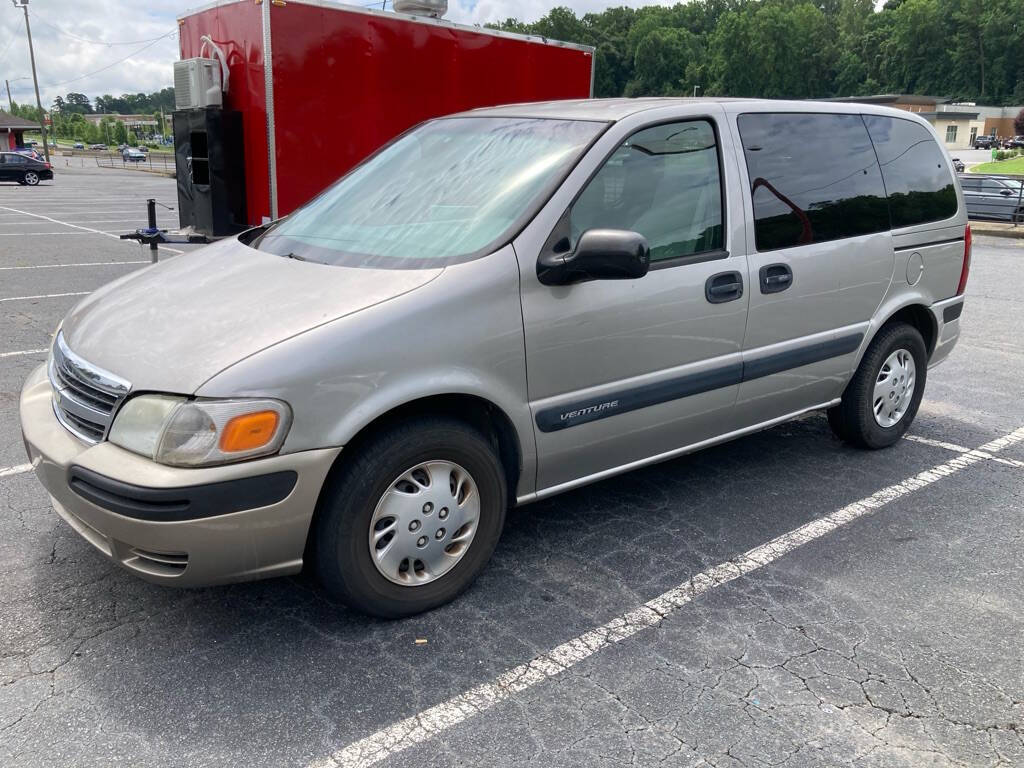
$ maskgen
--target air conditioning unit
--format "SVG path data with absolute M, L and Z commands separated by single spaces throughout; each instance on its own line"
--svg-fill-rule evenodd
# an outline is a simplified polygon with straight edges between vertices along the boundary
M 175 109 L 203 108 L 222 105 L 223 101 L 221 67 L 219 62 L 212 58 L 194 58 L 174 62 Z

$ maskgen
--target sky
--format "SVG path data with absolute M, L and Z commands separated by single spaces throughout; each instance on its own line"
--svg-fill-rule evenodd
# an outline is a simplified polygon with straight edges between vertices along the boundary
M 93 98 L 103 94 L 148 93 L 172 85 L 172 64 L 178 57 L 176 18 L 206 4 L 205 0 L 186 2 L 179 0 L 30 0 L 29 11 L 43 106 L 49 108 L 55 96 L 77 91 Z M 658 0 L 620 0 L 601 2 L 597 0 L 449 0 L 448 19 L 474 25 L 513 17 L 534 22 L 554 6 L 565 5 L 582 14 L 612 6 L 658 4 Z M 15 102 L 34 103 L 29 52 L 25 32 L 23 11 L 5 0 L 0 0 L 0 80 L 8 79 Z M 1 90 L 3 109 L 7 105 L 6 92 Z

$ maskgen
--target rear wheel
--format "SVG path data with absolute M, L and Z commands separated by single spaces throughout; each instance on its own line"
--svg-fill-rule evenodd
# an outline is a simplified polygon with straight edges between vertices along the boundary
M 917 329 L 907 323 L 895 323 L 883 328 L 871 342 L 854 376 L 844 392 L 841 403 L 828 411 L 829 424 L 838 437 L 858 447 L 876 449 L 891 446 L 904 435 L 916 415 L 924 390 L 927 371 L 927 352 L 923 338 Z
M 40 178 L 36 172 L 32 171 L 28 171 L 24 174 L 23 181 L 25 185 L 34 186 L 39 184 Z
M 452 600 L 475 580 L 492 554 L 504 524 L 507 495 L 504 472 L 492 440 L 457 420 L 432 417 L 417 419 L 381 432 L 364 442 L 331 481 L 322 498 L 314 534 L 313 550 L 319 579 L 332 594 L 355 609 L 384 618 L 397 618 L 430 610 Z

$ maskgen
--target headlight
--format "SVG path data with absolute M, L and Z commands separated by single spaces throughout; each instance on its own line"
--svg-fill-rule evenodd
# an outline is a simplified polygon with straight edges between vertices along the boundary
M 284 441 L 291 423 L 290 408 L 281 401 L 265 399 L 199 400 L 163 395 L 142 395 L 129 399 L 118 413 L 109 434 L 109 441 L 126 449 L 145 456 L 159 463 L 178 466 L 201 466 L 227 463 L 275 453 Z

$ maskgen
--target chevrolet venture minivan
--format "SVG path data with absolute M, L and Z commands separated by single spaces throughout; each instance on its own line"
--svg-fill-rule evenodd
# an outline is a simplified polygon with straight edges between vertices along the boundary
M 857 447 L 880 450 L 897 442 L 916 415 L 930 367 L 946 359 L 957 339 L 972 238 L 951 163 L 927 122 L 909 113 L 867 105 L 736 100 L 615 99 L 511 105 L 428 121 L 394 140 L 301 209 L 269 225 L 125 276 L 82 300 L 61 322 L 47 364 L 30 374 L 19 408 L 28 455 L 60 516 L 107 557 L 147 580 L 168 585 L 205 585 L 291 574 L 310 564 L 330 592 L 358 609 L 387 618 L 441 606 L 474 582 L 496 546 L 508 508 L 760 430 L 814 410 L 825 410 L 835 434 Z

